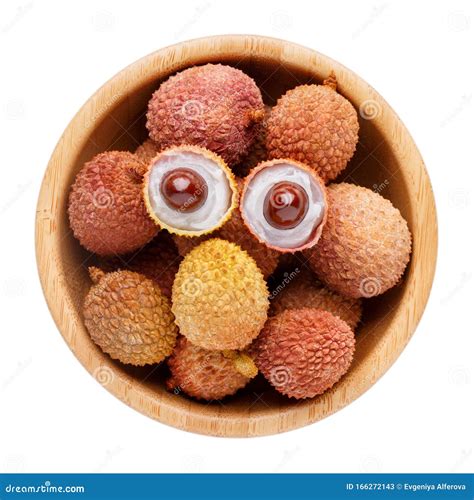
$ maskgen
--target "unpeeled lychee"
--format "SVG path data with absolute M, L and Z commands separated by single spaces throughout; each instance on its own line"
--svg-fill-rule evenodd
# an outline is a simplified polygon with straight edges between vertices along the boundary
M 345 168 L 355 151 L 358 138 L 359 127 L 356 110 L 349 101 L 336 91 L 336 81 L 332 74 L 322 85 L 302 85 L 286 92 L 272 109 L 268 120 L 266 144 L 270 158 L 290 158 L 304 163 L 315 169 L 322 179 L 327 182 L 333 179 Z
M 356 299 L 345 297 L 324 287 L 321 283 L 309 270 L 297 268 L 288 279 L 288 283 L 285 281 L 275 293 L 271 302 L 271 310 L 272 314 L 278 314 L 287 309 L 314 308 L 321 309 L 341 318 L 354 330 L 360 321 L 362 312 L 362 306 L 361 299 Z
M 402 276 L 409 260 L 411 249 L 411 236 L 406 222 L 391 202 L 377 193 L 363 187 L 345 183 L 333 184 L 328 187 L 328 215 L 327 222 L 317 246 L 304 253 L 312 269 L 325 285 L 344 296 L 356 298 L 361 297 L 369 298 L 383 293 L 398 283 Z
M 258 368 L 269 382 L 282 394 L 298 399 L 310 398 L 323 393 L 334 385 L 348 370 L 353 358 L 355 339 L 352 329 L 341 319 L 326 311 L 308 308 L 289 309 L 269 319 L 256 341 L 252 344 L 250 352 Z
M 204 242 L 188 253 L 181 263 L 173 284 L 172 295 L 172 309 L 181 334 L 197 346 L 212 350 L 239 350 L 245 348 L 258 334 L 266 321 L 269 304 L 267 287 L 262 274 L 255 262 L 248 254 L 235 244 L 216 238 Z
M 142 144 L 140 144 L 137 148 L 134 153 L 137 158 L 145 164 L 148 165 L 152 159 L 156 156 L 160 149 L 157 143 L 148 137 Z
M 162 83 L 149 102 L 147 116 L 147 126 L 151 138 L 158 143 L 160 148 L 188 144 L 204 147 L 222 156 L 231 166 L 237 163 L 247 154 L 255 136 L 255 127 L 264 117 L 264 108 L 260 90 L 252 79 L 240 70 L 229 66 L 218 64 L 208 64 L 189 68 L 179 72 Z
M 134 253 L 107 259 L 100 262 L 99 267 L 107 271 L 112 271 L 122 269 L 130 270 L 141 274 L 153 280 L 160 288 L 162 292 L 166 297 L 171 298 L 172 285 L 182 259 L 178 252 L 174 243 L 169 234 L 165 231 L 162 231 L 148 244 Z
M 102 350 L 113 358 L 125 363 L 139 366 L 158 363 L 170 355 L 176 342 L 177 330 L 168 300 L 153 281 L 140 274 L 129 271 L 119 271 L 106 273 L 96 268 L 90 268 L 90 274 L 94 284 L 85 298 L 83 310 L 85 325 L 92 339 Z
M 166 381 L 167 388 L 176 392 L 182 391 L 193 398 L 208 400 L 218 400 L 233 394 L 238 390 L 244 387 L 255 373 L 248 373 L 244 370 L 244 374 L 239 371 L 239 354 L 207 350 L 191 344 L 186 338 L 180 337 L 172 355 L 167 362 L 171 372 L 171 377 Z
M 83 166 L 77 175 L 70 192 L 68 210 L 70 224 L 74 235 L 87 250 L 105 256 L 132 252 L 149 242 L 156 234 L 158 229 L 147 213 L 142 197 L 142 186 L 143 164 L 130 152 L 108 151 L 97 155 Z

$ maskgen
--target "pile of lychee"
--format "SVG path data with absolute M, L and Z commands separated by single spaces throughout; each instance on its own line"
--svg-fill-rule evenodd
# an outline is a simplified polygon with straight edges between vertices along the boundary
M 312 398 L 333 387 L 350 368 L 356 346 L 355 331 L 361 319 L 363 300 L 383 293 L 400 282 L 411 255 L 411 236 L 406 222 L 389 200 L 366 188 L 335 180 L 346 167 L 357 147 L 359 127 L 358 116 L 352 104 L 338 92 L 334 73 L 321 84 L 302 85 L 285 92 L 273 107 L 266 105 L 254 80 L 239 69 L 218 63 L 184 69 L 160 84 L 148 103 L 147 119 L 148 139 L 134 151 L 106 151 L 97 155 L 81 167 L 69 194 L 68 214 L 72 231 L 82 246 L 97 256 L 96 265 L 88 269 L 93 284 L 84 300 L 83 316 L 86 328 L 94 342 L 112 358 L 126 364 L 142 366 L 166 362 L 170 375 L 165 385 L 176 393 L 210 401 L 230 396 L 247 385 L 259 372 L 278 392 L 295 399 Z

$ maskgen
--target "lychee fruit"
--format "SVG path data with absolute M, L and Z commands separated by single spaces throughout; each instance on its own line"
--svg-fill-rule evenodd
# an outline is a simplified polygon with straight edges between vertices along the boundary
M 239 177 L 246 177 L 250 172 L 250 170 L 262 162 L 268 160 L 268 152 L 266 146 L 266 136 L 267 122 L 270 115 L 271 106 L 265 105 L 264 108 L 264 118 L 255 128 L 255 138 L 248 154 L 234 169 L 234 170 Z
M 165 231 L 160 231 L 158 235 L 148 244 L 134 253 L 121 256 L 117 256 L 100 262 L 99 267 L 107 271 L 113 271 L 121 269 L 130 270 L 142 274 L 156 283 L 162 292 L 167 298 L 171 299 L 171 293 L 172 285 L 182 259 L 178 252 L 170 234 Z
M 263 275 L 252 258 L 238 246 L 225 240 L 212 239 L 202 243 L 188 253 L 181 263 L 173 284 L 172 295 L 172 310 L 181 333 L 197 346 L 211 350 L 242 349 L 249 344 L 258 334 L 266 321 L 269 304 L 268 291 Z
M 326 311 L 309 308 L 288 309 L 279 314 L 268 319 L 261 333 L 251 347 L 250 352 L 258 368 L 275 389 L 286 396 L 298 399 L 311 398 L 323 393 L 334 385 L 347 371 L 351 364 L 355 347 L 355 336 L 350 326 L 341 319 Z
M 349 101 L 336 91 L 336 80 L 332 74 L 322 85 L 302 85 L 286 92 L 272 109 L 268 120 L 266 145 L 270 158 L 290 158 L 304 163 L 315 169 L 325 183 L 332 180 L 343 170 L 355 152 L 358 136 L 359 127 L 356 110 Z
M 178 393 L 182 391 L 189 396 L 209 401 L 216 400 L 232 395 L 245 386 L 256 373 L 245 369 L 240 369 L 240 363 L 247 363 L 251 366 L 254 366 L 252 361 L 244 355 L 243 361 L 237 352 L 229 353 L 225 351 L 207 350 L 192 344 L 184 337 L 180 336 L 172 355 L 167 361 L 168 366 L 171 372 L 171 376 L 166 383 L 167 388 Z
M 206 64 L 185 69 L 162 83 L 149 102 L 147 116 L 147 126 L 151 138 L 159 144 L 160 148 L 188 144 L 204 147 L 220 155 L 231 166 L 236 164 L 247 154 L 255 136 L 255 127 L 264 117 L 264 108 L 261 93 L 253 79 L 238 69 L 220 64 Z
M 299 270 L 289 277 L 287 282 L 280 286 L 281 289 L 276 291 L 271 301 L 271 313 L 275 315 L 287 309 L 313 308 L 327 311 L 344 320 L 354 331 L 360 321 L 362 312 L 362 304 L 361 299 L 357 299 L 345 297 L 324 287 L 311 271 L 297 268 Z
M 326 190 L 324 184 L 318 175 L 310 168 L 303 164 L 293 160 L 279 159 L 264 162 L 254 168 L 245 180 L 240 202 L 240 211 L 244 222 L 250 232 L 261 243 L 275 250 L 292 253 L 314 246 L 317 242 L 325 224 L 327 211 Z
M 237 203 L 238 194 L 234 175 L 221 158 L 210 151 L 196 146 L 180 146 L 164 150 L 152 159 L 144 178 L 144 185 L 143 194 L 146 206 L 150 216 L 158 225 L 172 233 L 194 237 L 209 233 L 217 229 L 229 219 Z
M 103 256 L 132 252 L 149 242 L 157 233 L 158 229 L 148 214 L 142 196 L 142 186 L 143 164 L 130 152 L 108 151 L 97 155 L 83 166 L 76 177 L 69 196 L 68 215 L 74 235 L 87 250 Z
M 184 256 L 193 248 L 211 237 L 217 237 L 229 241 L 238 245 L 250 255 L 255 261 L 266 279 L 274 272 L 278 265 L 280 253 L 276 250 L 272 249 L 261 243 L 252 236 L 245 225 L 239 210 L 234 210 L 230 219 L 218 230 L 211 234 L 195 238 L 173 235 L 173 238 L 179 251 L 180 255 Z M 242 192 L 244 180 L 236 178 L 236 181 L 239 193 Z
M 363 297 L 369 298 L 383 293 L 398 283 L 402 276 L 409 260 L 411 249 L 411 236 L 406 222 L 398 210 L 390 202 L 379 194 L 363 187 L 345 183 L 333 184 L 328 187 L 328 215 L 327 222 L 317 246 L 305 253 L 310 266 L 323 283 L 331 289 L 345 296 L 354 298 Z
M 123 363 L 139 366 L 158 363 L 170 355 L 176 342 L 177 331 L 169 300 L 164 296 L 155 282 L 138 273 L 127 271 L 120 271 L 105 273 L 97 268 L 90 268 L 90 274 L 94 284 L 85 298 L 83 312 L 86 327 L 93 341 L 107 354 Z
M 142 162 L 147 165 L 148 165 L 153 158 L 157 155 L 160 150 L 159 146 L 156 142 L 149 138 L 142 143 L 142 144 L 138 146 L 134 153 L 137 158 Z

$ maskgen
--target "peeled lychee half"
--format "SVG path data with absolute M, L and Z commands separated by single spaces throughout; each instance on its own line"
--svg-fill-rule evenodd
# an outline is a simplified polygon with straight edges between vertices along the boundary
M 341 319 L 326 311 L 308 308 L 290 309 L 268 319 L 261 333 L 251 347 L 250 352 L 258 368 L 274 388 L 282 394 L 297 399 L 310 398 L 323 393 L 334 385 L 347 371 L 351 364 L 355 347 L 355 336 L 350 326 Z
M 230 219 L 218 230 L 211 234 L 198 237 L 191 237 L 172 235 L 181 256 L 185 256 L 189 251 L 202 242 L 211 237 L 217 237 L 229 241 L 238 245 L 252 257 L 263 274 L 266 279 L 274 272 L 278 265 L 280 253 L 276 250 L 272 249 L 261 243 L 250 233 L 243 220 L 240 211 L 234 210 Z M 239 198 L 243 188 L 244 181 L 236 177 L 236 181 L 239 192 Z
M 206 64 L 185 69 L 162 83 L 149 102 L 147 116 L 147 126 L 150 136 L 162 148 L 184 144 L 190 144 L 206 148 L 222 156 L 231 166 L 237 163 L 247 154 L 255 136 L 255 126 L 263 119 L 264 111 L 261 93 L 254 80 L 237 68 L 219 64 Z
M 269 158 L 290 158 L 304 163 L 315 169 L 325 183 L 332 180 L 345 168 L 355 151 L 358 138 L 359 127 L 356 110 L 349 101 L 336 91 L 336 81 L 333 74 L 320 85 L 302 85 L 286 92 L 272 109 L 268 120 L 266 144 L 269 154 Z
M 246 177 L 240 203 L 240 211 L 245 224 L 256 239 L 270 248 L 283 252 L 293 253 L 314 246 L 317 242 L 323 229 L 326 219 L 327 205 L 325 187 L 319 176 L 311 169 L 305 165 L 293 160 L 279 159 L 264 162 L 252 170 L 250 174 Z
M 369 298 L 383 293 L 398 283 L 402 276 L 409 261 L 411 249 L 411 235 L 406 222 L 400 213 L 389 200 L 366 188 L 346 183 L 333 184 L 328 187 L 328 219 L 317 246 L 305 252 L 305 256 L 313 270 L 325 285 L 344 296 L 356 298 L 361 297 Z
M 238 353 L 207 350 L 194 345 L 184 337 L 180 337 L 171 357 L 167 361 L 172 376 L 166 382 L 167 388 L 178 393 L 182 391 L 193 398 L 208 400 L 218 400 L 233 394 L 245 386 L 256 373 L 240 367 L 242 363 L 247 363 L 251 366 L 254 366 L 252 361 L 243 354 L 243 361 Z
M 142 196 L 142 186 L 143 164 L 130 152 L 108 151 L 97 155 L 83 166 L 76 177 L 69 196 L 68 213 L 71 227 L 75 236 L 86 249 L 99 255 L 106 256 L 131 252 L 148 243 L 157 233 L 158 229 L 148 214 Z
M 145 176 L 143 193 L 146 206 L 150 216 L 158 225 L 172 233 L 189 236 L 199 236 L 213 231 L 221 226 L 229 219 L 237 203 L 237 190 L 234 176 L 222 159 L 217 155 L 205 149 L 195 146 L 186 146 L 173 147 L 163 151 L 153 158 L 149 165 L 148 170 Z
M 276 290 L 271 301 L 271 313 L 275 315 L 287 309 L 314 308 L 323 310 L 329 312 L 343 320 L 354 330 L 360 321 L 362 312 L 362 304 L 361 299 L 348 298 L 330 290 L 324 286 L 322 284 L 310 270 L 297 268 L 297 271 L 293 271 L 280 286 L 280 290 Z
M 84 301 L 83 314 L 86 327 L 93 341 L 107 354 L 123 363 L 141 366 L 160 362 L 171 354 L 177 338 L 177 329 L 168 299 L 164 296 L 156 283 L 142 275 L 131 271 L 120 271 L 105 273 L 97 268 L 90 268 L 90 275 L 94 283 Z

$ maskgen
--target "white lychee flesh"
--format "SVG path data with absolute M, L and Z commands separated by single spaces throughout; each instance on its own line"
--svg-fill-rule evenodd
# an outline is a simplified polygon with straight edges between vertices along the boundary
M 181 150 L 174 151 L 170 150 L 164 152 L 157 157 L 150 170 L 148 184 L 148 197 L 150 206 L 159 221 L 172 228 L 184 231 L 200 233 L 221 225 L 222 221 L 227 215 L 232 206 L 232 200 L 233 192 L 230 181 L 226 172 L 215 159 L 193 151 Z M 160 188 L 164 175 L 178 168 L 187 168 L 199 174 L 207 184 L 207 197 L 204 203 L 197 210 L 190 212 L 177 210 L 167 205 L 163 197 Z
M 310 172 L 293 164 L 283 161 L 278 164 L 274 164 L 257 172 L 250 181 L 247 188 L 247 193 L 242 202 L 242 212 L 247 223 L 258 237 L 271 246 L 287 249 L 302 247 L 311 239 L 314 233 L 323 220 L 326 208 L 325 197 L 321 186 Z M 264 216 L 264 205 L 266 196 L 270 189 L 279 182 L 291 182 L 302 187 L 308 196 L 308 209 L 304 217 L 296 227 L 289 229 L 276 228 L 269 224 Z

